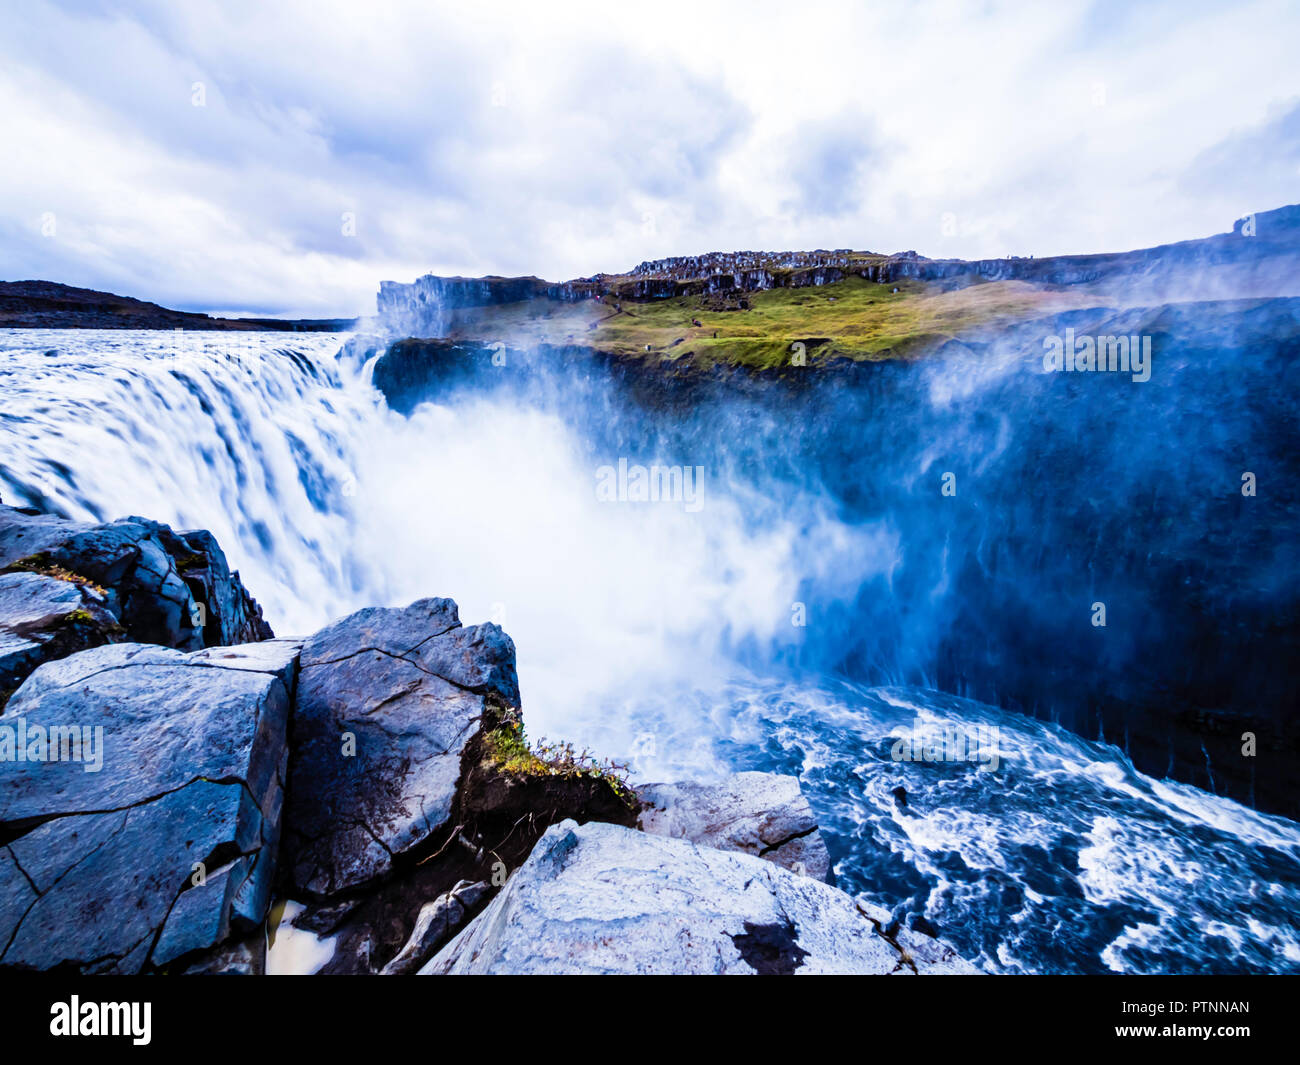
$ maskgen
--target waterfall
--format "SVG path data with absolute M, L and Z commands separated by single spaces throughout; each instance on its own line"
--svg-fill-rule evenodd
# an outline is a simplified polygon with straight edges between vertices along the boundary
M 947 525 L 936 521 L 940 478 L 956 448 L 967 448 L 957 500 L 997 470 L 1014 480 L 1037 462 L 1059 460 L 1045 408 L 1011 409 L 1006 389 L 1024 387 L 1003 362 L 985 362 L 982 376 L 928 371 L 902 381 L 907 403 L 883 407 L 869 394 L 817 415 L 808 404 L 707 404 L 687 422 L 654 425 L 617 405 L 606 377 L 560 373 L 529 394 L 470 383 L 398 415 L 370 383 L 368 364 L 337 356 L 341 339 L 334 335 L 0 330 L 0 497 L 94 522 L 135 514 L 214 533 L 279 635 L 305 634 L 363 605 L 400 605 L 427 594 L 456 598 L 465 622 L 496 621 L 516 640 L 527 730 L 630 762 L 638 778 L 705 777 L 739 767 L 797 772 L 827 834 L 841 885 L 924 918 L 986 969 L 1009 971 L 1300 970 L 1300 826 L 1190 786 L 1139 774 L 1121 750 L 1044 720 L 915 685 L 943 686 L 935 641 L 951 637 L 953 611 L 975 563 L 993 588 L 1033 579 L 1011 550 L 1026 528 L 975 503 Z M 928 728 L 955 725 L 1000 737 L 999 770 L 972 761 L 899 761 L 895 745 Z M 671 495 L 639 503 L 632 482 L 639 465 L 668 485 L 685 470 L 701 469 L 702 507 Z M 1079 453 L 1113 473 L 1098 442 Z M 1026 424 L 1043 446 L 1027 451 Z M 1074 409 L 1082 424 L 1100 408 Z M 599 491 L 614 470 L 612 499 Z M 1131 486 L 1103 481 L 1120 498 Z

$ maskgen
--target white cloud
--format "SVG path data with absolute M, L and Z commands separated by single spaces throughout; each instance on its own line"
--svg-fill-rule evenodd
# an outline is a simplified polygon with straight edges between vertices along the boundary
M 608 5 L 325 3 L 302 1 L 278 4 L 65 3 L 9 11 L 0 52 L 0 103 L 8 158 L 0 176 L 0 277 L 41 277 L 124 292 L 176 306 L 327 316 L 368 311 L 378 279 L 423 273 L 534 273 L 555 279 L 626 268 L 647 257 L 736 248 L 854 247 L 940 255 L 1045 254 L 1135 247 L 1227 229 L 1233 213 L 1278 206 L 1296 155 L 1288 114 L 1300 87 L 1289 50 L 1300 14 L 1283 3 L 1127 5 L 1115 3 L 862 5 L 853 3 Z M 55 236 L 40 235 L 47 211 L 58 219 Z M 343 212 L 356 216 L 356 236 L 343 234 Z M 194 83 L 202 83 L 206 107 L 192 107 Z

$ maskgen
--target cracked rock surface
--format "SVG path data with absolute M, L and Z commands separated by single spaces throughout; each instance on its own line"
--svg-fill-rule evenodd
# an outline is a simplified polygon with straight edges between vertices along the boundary
M 232 572 L 219 545 L 208 531 L 175 532 L 165 524 L 134 516 L 103 524 L 70 521 L 53 515 L 0 505 L 0 570 L 41 572 L 55 566 L 104 589 L 103 607 L 124 627 L 126 639 L 188 650 L 268 639 L 274 636 L 236 572 Z
M 14 690 L 43 662 L 115 640 L 120 632 L 116 616 L 109 611 L 105 599 L 87 586 L 31 572 L 0 573 L 0 708 L 5 693 Z
M 639 823 L 642 830 L 655 835 L 684 839 L 708 847 L 750 854 L 824 882 L 830 878 L 830 858 L 813 813 L 795 777 L 759 772 L 736 773 L 715 784 L 689 782 L 642 785 L 635 790 L 643 805 Z
M 265 917 L 273 881 L 287 758 L 286 732 L 300 644 L 289 640 L 184 653 L 168 648 L 123 643 L 99 647 L 39 667 L 12 698 L 0 719 L 0 745 L 10 733 L 32 737 L 38 728 L 102 729 L 102 768 L 90 773 L 84 760 L 0 761 L 0 967 L 37 969 L 64 968 L 84 972 L 134 973 L 167 967 L 258 925 Z
M 891 938 L 844 892 L 751 855 L 714 849 L 604 823 L 578 824 L 570 819 L 548 829 L 527 859 L 483 912 L 421 970 L 422 974 L 535 973 L 601 974 L 744 973 L 776 974 L 849 973 L 886 974 L 971 973 L 977 971 L 942 943 L 908 932 Z
M 480 729 L 488 697 L 519 707 L 514 642 L 495 624 L 461 627 L 453 600 L 424 598 L 403 609 L 371 607 L 321 630 L 304 644 L 292 735 L 293 759 L 290 768 L 290 806 L 286 815 L 286 864 L 294 890 L 321 901 L 372 884 L 392 872 L 394 859 L 427 841 L 449 818 L 460 778 L 462 754 Z

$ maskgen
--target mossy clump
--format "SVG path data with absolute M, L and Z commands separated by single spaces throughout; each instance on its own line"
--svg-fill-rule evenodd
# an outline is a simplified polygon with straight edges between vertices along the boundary
M 484 734 L 484 754 L 504 773 L 514 776 L 580 778 L 604 782 L 622 799 L 630 804 L 634 802 L 634 793 L 628 781 L 629 767 L 609 760 L 599 759 L 586 750 L 577 750 L 571 742 L 551 743 L 544 739 L 530 745 L 518 716 L 508 712 L 500 715 L 498 725 Z
M 0 572 L 29 572 L 75 584 L 88 589 L 103 597 L 107 595 L 107 591 L 91 579 L 70 570 L 54 562 L 48 553 L 38 553 L 16 561 Z
M 105 611 L 101 611 L 98 616 L 90 610 L 80 607 L 73 610 L 59 619 L 59 624 L 69 629 L 89 628 L 102 633 L 112 641 L 115 637 L 120 637 L 126 635 L 126 630 Z

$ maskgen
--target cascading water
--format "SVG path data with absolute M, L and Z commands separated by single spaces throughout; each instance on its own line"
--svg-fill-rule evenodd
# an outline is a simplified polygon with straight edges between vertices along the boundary
M 1014 712 L 914 687 L 863 687 L 842 674 L 939 683 L 938 668 L 918 654 L 960 573 L 961 526 L 939 527 L 936 557 L 954 560 L 919 576 L 905 564 L 934 518 L 879 507 L 881 487 L 863 468 L 893 426 L 844 443 L 839 464 L 800 446 L 801 414 L 757 405 L 709 409 L 682 430 L 653 429 L 614 405 L 603 377 L 549 377 L 531 398 L 509 389 L 452 388 L 404 416 L 389 410 L 364 367 L 336 357 L 337 336 L 11 331 L 0 333 L 0 491 L 4 500 L 98 521 L 133 513 L 214 532 L 279 634 L 304 633 L 356 608 L 435 595 L 455 597 L 467 622 L 496 620 L 515 638 L 529 734 L 569 739 L 632 765 L 640 778 L 703 777 L 737 766 L 798 772 L 831 846 L 840 885 L 929 924 L 990 971 L 1283 971 L 1300 969 L 1300 826 L 1187 785 L 1142 776 L 1118 749 Z M 596 494 L 597 471 L 623 459 L 707 468 L 703 504 L 611 505 Z M 998 736 L 999 765 L 898 760 L 895 747 L 919 729 L 954 722 Z M 993 403 L 964 428 L 988 445 L 963 478 L 1011 454 L 1009 411 Z M 939 375 L 914 402 L 942 408 L 947 380 Z M 941 441 L 910 439 L 906 446 L 936 453 L 919 475 L 937 475 Z M 986 575 L 998 575 L 996 544 L 974 550 Z M 814 612 L 807 627 L 791 625 L 798 605 Z

